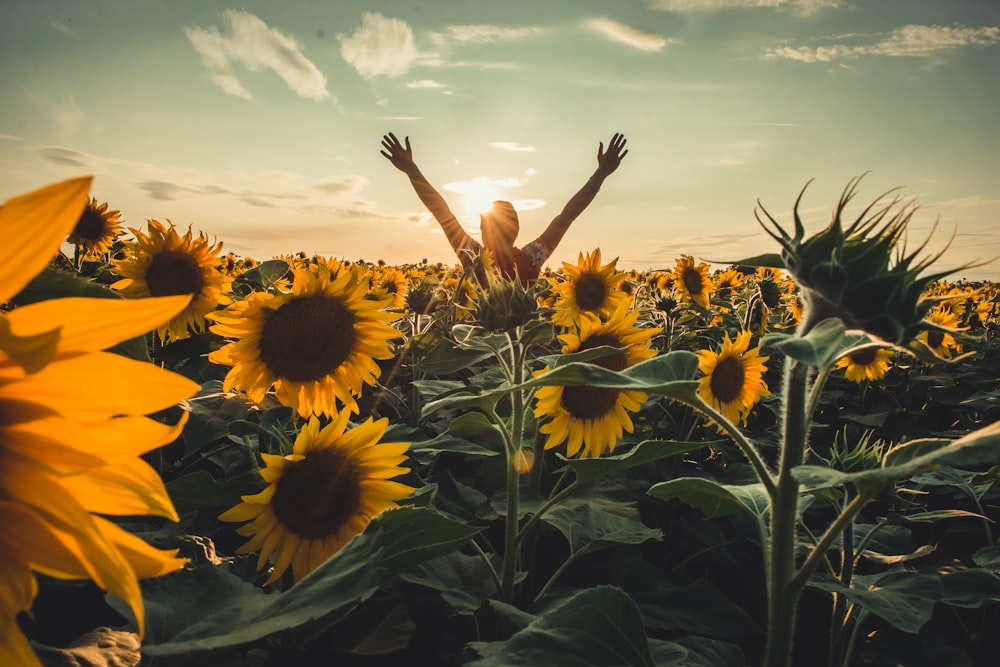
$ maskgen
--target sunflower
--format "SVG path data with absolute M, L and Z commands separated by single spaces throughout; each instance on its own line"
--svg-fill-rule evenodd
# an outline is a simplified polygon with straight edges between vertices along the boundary
M 408 276 L 400 269 L 396 267 L 387 267 L 381 269 L 377 274 L 372 276 L 372 289 L 377 294 L 390 294 L 393 298 L 387 306 L 391 308 L 401 308 L 405 306 L 410 283 Z
M 539 432 L 549 435 L 544 447 L 549 450 L 567 440 L 567 456 L 573 457 L 583 448 L 582 456 L 598 457 L 607 449 L 612 452 L 624 431 L 633 432 L 633 424 L 627 412 L 637 410 L 647 397 L 644 392 L 578 385 L 574 386 L 543 386 L 537 390 L 534 416 L 539 419 L 549 417 L 549 421 L 539 428 Z M 583 317 L 580 321 L 579 333 L 569 333 L 558 336 L 565 344 L 562 350 L 564 354 L 605 346 L 624 348 L 619 351 L 591 361 L 596 365 L 615 371 L 620 371 L 656 355 L 656 351 L 650 348 L 649 341 L 661 329 L 649 327 L 634 327 L 639 311 L 628 311 L 624 305 L 618 309 L 607 322 L 602 323 L 595 316 Z M 540 375 L 548 371 L 546 367 L 535 374 Z
M 233 366 L 225 378 L 225 390 L 245 391 L 253 401 L 261 402 L 273 384 L 279 402 L 297 409 L 300 416 L 337 414 L 336 399 L 356 413 L 359 409 L 355 399 L 360 394 L 364 384 L 374 385 L 381 372 L 376 360 L 393 358 L 393 351 L 389 341 L 402 335 L 389 324 L 403 315 L 385 310 L 391 297 L 374 300 L 366 298 L 369 281 L 357 266 L 345 267 L 335 279 L 325 264 L 319 264 L 310 269 L 293 269 L 292 292 L 282 294 L 257 292 L 226 310 L 212 313 L 208 317 L 216 322 L 209 329 L 220 336 L 238 338 L 208 356 L 213 363 Z
M 672 274 L 674 286 L 684 298 L 705 309 L 709 308 L 709 301 L 713 286 L 711 279 L 708 274 L 709 266 L 705 262 L 695 265 L 693 256 L 682 255 L 677 259 L 675 268 Z
M 204 331 L 206 314 L 228 301 L 223 295 L 223 291 L 228 289 L 226 274 L 218 268 L 222 263 L 218 255 L 222 247 L 221 243 L 210 245 L 204 232 L 194 237 L 190 227 L 184 235 L 179 235 L 171 222 L 166 226 L 155 220 L 148 220 L 148 236 L 137 229 L 129 228 L 136 238 L 135 242 L 126 242 L 128 257 L 114 262 L 114 271 L 123 278 L 111 286 L 127 297 L 190 295 L 194 297 L 185 310 L 156 330 L 162 340 L 187 338 L 192 330 L 199 334 Z
M 885 376 L 888 370 L 890 361 L 893 355 L 891 349 L 869 347 L 847 355 L 837 361 L 836 368 L 845 368 L 845 378 L 859 384 L 866 380 L 878 380 Z
M 576 265 L 563 262 L 563 271 L 566 279 L 552 288 L 557 297 L 554 305 L 555 311 L 552 317 L 553 323 L 568 327 L 572 326 L 585 314 L 607 317 L 628 300 L 628 295 L 620 289 L 626 275 L 616 270 L 617 257 L 602 267 L 601 262 L 601 252 L 599 248 L 585 256 L 581 251 Z
M 731 267 L 718 273 L 714 278 L 714 285 L 716 293 L 722 298 L 729 299 L 733 292 L 743 285 L 745 279 L 743 274 Z
M 238 534 L 252 538 L 236 551 L 245 554 L 259 551 L 258 570 L 262 570 L 269 557 L 274 556 L 274 568 L 266 584 L 277 582 L 290 565 L 296 583 L 365 529 L 372 518 L 412 493 L 414 488 L 390 479 L 409 471 L 401 466 L 410 443 L 378 443 L 386 430 L 388 419 L 368 420 L 347 431 L 348 411 L 342 411 L 322 429 L 318 418 L 312 417 L 297 435 L 292 453 L 286 456 L 262 454 L 266 467 L 259 472 L 269 485 L 258 494 L 241 497 L 243 502 L 220 515 L 222 521 L 251 522 L 237 528 Z
M 763 377 L 769 357 L 760 355 L 760 346 L 748 351 L 751 331 L 743 331 L 732 340 L 726 332 L 721 351 L 717 353 L 711 350 L 698 350 L 699 370 L 706 375 L 700 380 L 699 395 L 706 403 L 719 411 L 734 425 L 741 421 L 745 426 L 747 415 L 762 396 L 771 394 Z
M 98 257 L 109 251 L 116 240 L 123 232 L 120 225 L 120 210 L 109 210 L 109 204 L 105 202 L 99 204 L 95 198 L 91 198 L 65 242 L 76 246 L 80 255 L 86 259 L 90 259 Z
M 952 334 L 940 329 L 931 329 L 920 332 L 917 337 L 925 343 L 934 353 L 943 358 L 950 358 L 954 350 L 961 351 L 961 346 L 957 342 Z M 950 309 L 938 306 L 930 310 L 924 318 L 934 325 L 947 329 L 957 329 L 959 325 L 958 318 Z
M 160 551 L 103 517 L 111 515 L 155 515 L 177 520 L 177 515 L 158 473 L 141 459 L 139 455 L 177 439 L 186 419 L 171 427 L 143 416 L 173 406 L 198 391 L 195 383 L 169 371 L 102 350 L 147 331 L 184 309 L 190 297 L 133 300 L 73 297 L 53 299 L 19 307 L 0 315 L 0 507 L 5 523 L 0 540 L 0 664 L 40 665 L 15 620 L 17 613 L 28 610 L 38 590 L 34 572 L 61 579 L 93 580 L 98 586 L 126 601 L 135 615 L 141 637 L 144 627 L 143 605 L 138 580 L 176 570 L 186 562 L 173 551 Z M 0 229 L 7 241 L 0 250 L 0 303 L 11 298 L 48 263 L 81 215 L 90 185 L 90 177 L 67 180 L 9 200 L 0 210 Z

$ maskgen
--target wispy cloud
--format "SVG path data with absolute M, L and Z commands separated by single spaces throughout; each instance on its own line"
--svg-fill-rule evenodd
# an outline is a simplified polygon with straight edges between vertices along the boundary
M 804 15 L 809 15 L 825 9 L 837 8 L 846 4 L 844 0 L 647 0 L 647 4 L 651 9 L 681 13 L 715 12 L 738 9 L 774 9 L 787 10 Z
M 438 89 L 447 88 L 446 84 L 440 82 L 435 80 L 423 79 L 421 80 L 417 80 L 411 81 L 406 84 L 406 88 L 417 89 Z
M 70 26 L 65 23 L 56 21 L 52 21 L 49 25 L 54 29 L 65 34 L 73 36 L 74 32 Z
M 495 142 L 490 142 L 490 146 L 504 150 L 515 152 L 530 152 L 535 150 L 535 146 L 514 142 L 502 142 L 499 141 Z
M 465 43 L 492 43 L 507 42 L 536 36 L 544 32 L 544 28 L 527 26 L 523 27 L 506 27 L 488 24 L 473 24 L 469 25 L 455 25 L 447 26 L 443 32 L 443 37 L 448 40 Z
M 200 56 L 205 67 L 210 71 L 213 82 L 228 94 L 247 99 L 253 98 L 233 71 L 233 63 L 239 63 L 253 73 L 272 69 L 292 91 L 303 97 L 319 101 L 329 98 L 326 78 L 313 62 L 303 54 L 302 47 L 296 39 L 268 25 L 254 14 L 238 10 L 225 10 L 223 17 L 227 23 L 227 30 L 222 32 L 216 27 L 185 27 L 184 32 Z
M 897 57 L 929 57 L 939 55 L 969 46 L 985 46 L 1000 43 L 1000 27 L 982 27 L 922 25 L 906 25 L 871 43 L 855 45 L 837 44 L 826 46 L 815 46 L 785 47 L 770 49 L 764 54 L 767 59 L 785 58 L 809 63 L 818 62 L 830 62 L 837 59 L 875 55 Z
M 41 146 L 36 149 L 37 154 L 44 160 L 50 163 L 58 165 L 85 168 L 91 168 L 94 163 L 93 156 L 80 151 L 54 146 Z
M 380 76 L 397 77 L 407 73 L 419 54 L 412 29 L 404 20 L 389 18 L 377 12 L 365 12 L 362 16 L 362 25 L 348 35 L 337 35 L 341 43 L 340 51 L 343 58 L 366 79 L 374 79 Z
M 662 50 L 667 43 L 666 39 L 660 35 L 623 24 L 610 18 L 602 17 L 588 19 L 584 24 L 585 28 L 612 40 L 640 50 L 649 52 Z

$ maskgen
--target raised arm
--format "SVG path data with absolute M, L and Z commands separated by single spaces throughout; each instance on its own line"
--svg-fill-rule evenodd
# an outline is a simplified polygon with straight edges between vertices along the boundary
M 409 138 L 405 136 L 405 147 L 392 132 L 383 136 L 381 154 L 385 157 L 398 169 L 407 175 L 417 195 L 439 223 L 452 247 L 457 253 L 467 244 L 469 237 L 456 218 L 443 198 L 423 175 L 414 162 Z
M 605 152 L 604 143 L 600 141 L 597 156 L 598 166 L 585 184 L 567 203 L 562 210 L 551 222 L 542 235 L 553 251 L 572 223 L 593 200 L 607 176 L 614 172 L 629 151 L 625 148 L 626 138 L 620 133 L 615 133 L 612 137 Z

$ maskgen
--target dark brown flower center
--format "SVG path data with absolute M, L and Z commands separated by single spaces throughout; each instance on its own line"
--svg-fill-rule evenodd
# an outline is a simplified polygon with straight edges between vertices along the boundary
M 857 366 L 867 366 L 875 362 L 877 357 L 877 348 L 869 348 L 850 354 L 849 359 L 851 363 Z
M 564 387 L 561 401 L 563 406 L 575 419 L 592 419 L 601 417 L 613 411 L 617 401 L 620 391 L 615 389 L 577 385 Z M 592 360 L 591 363 L 614 371 L 620 371 L 627 367 L 627 359 L 624 351 L 619 351 L 606 356 Z M 598 334 L 590 337 L 582 343 L 577 352 L 603 346 L 621 347 L 622 343 L 617 336 L 606 334 Z
M 294 462 L 287 462 L 278 481 L 271 504 L 276 517 L 286 529 L 303 539 L 312 540 L 324 538 L 334 534 L 360 510 L 362 472 L 351 458 L 344 453 L 330 449 L 322 449 L 308 454 L 307 458 Z
M 944 333 L 939 331 L 935 331 L 931 330 L 933 331 L 928 331 L 927 344 L 932 349 L 937 349 L 943 344 L 944 340 Z
M 167 250 L 156 255 L 147 268 L 145 278 L 152 296 L 166 296 L 186 294 L 199 295 L 204 285 L 204 274 L 196 258 L 186 252 L 175 250 Z
M 701 272 L 694 268 L 684 268 L 681 275 L 682 281 L 689 294 L 694 295 L 700 295 L 703 291 L 703 280 Z
M 84 209 L 74 229 L 73 234 L 87 242 L 93 243 L 99 241 L 104 235 L 106 228 L 105 220 L 99 212 L 89 206 Z
M 584 311 L 596 311 L 605 305 L 605 301 L 608 295 L 608 286 L 601 276 L 591 273 L 582 273 L 574 283 L 574 296 L 578 307 Z
M 295 382 L 316 381 L 330 374 L 346 361 L 355 348 L 357 336 L 354 326 L 358 318 L 340 299 L 323 295 L 309 295 L 296 297 L 286 302 L 277 309 L 268 313 L 263 325 L 259 344 L 261 361 L 279 377 Z
M 741 394 L 745 380 L 745 370 L 740 357 L 727 357 L 720 360 L 711 375 L 710 384 L 712 395 L 722 403 L 730 403 L 736 400 Z

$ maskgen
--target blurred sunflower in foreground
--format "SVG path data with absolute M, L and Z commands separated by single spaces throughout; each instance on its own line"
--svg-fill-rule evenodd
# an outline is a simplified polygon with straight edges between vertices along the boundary
M 585 256 L 580 252 L 577 264 L 562 263 L 565 280 L 552 287 L 557 299 L 553 305 L 555 312 L 552 316 L 553 323 L 570 328 L 584 316 L 608 317 L 623 303 L 628 300 L 628 295 L 620 288 L 626 274 L 616 270 L 617 258 L 601 266 L 601 252 L 599 248 Z
M 549 420 L 538 429 L 540 433 L 549 435 L 544 449 L 551 449 L 567 441 L 567 456 L 572 457 L 582 450 L 581 456 L 599 457 L 605 450 L 613 451 L 625 431 L 632 433 L 634 428 L 628 412 L 637 410 L 648 396 L 641 391 L 575 385 L 571 386 L 542 386 L 536 393 L 535 418 Z M 613 371 L 621 371 L 656 355 L 656 351 L 650 347 L 650 339 L 660 332 L 660 328 L 634 326 L 639 313 L 622 307 L 604 324 L 592 316 L 581 319 L 579 332 L 560 335 L 560 339 L 565 343 L 561 353 L 566 354 L 606 346 L 622 349 L 609 355 L 594 359 L 591 363 Z M 535 374 L 542 375 L 550 369 L 546 366 Z
M 709 349 L 698 350 L 699 370 L 704 374 L 697 392 L 705 403 L 717 410 L 733 424 L 745 423 L 749 412 L 762 396 L 771 394 L 763 377 L 769 357 L 760 355 L 760 346 L 748 349 L 752 333 L 744 330 L 731 340 L 726 332 L 722 347 L 719 353 Z
M 343 410 L 322 429 L 318 418 L 312 417 L 297 435 L 292 453 L 286 456 L 261 454 L 266 465 L 259 473 L 269 485 L 258 494 L 241 497 L 243 502 L 218 516 L 224 521 L 249 522 L 237 529 L 238 534 L 252 538 L 236 551 L 242 555 L 259 551 L 258 571 L 272 555 L 274 567 L 265 585 L 277 582 L 290 566 L 296 582 L 315 569 L 366 527 L 371 519 L 411 494 L 415 489 L 390 479 L 409 471 L 399 466 L 405 461 L 409 442 L 378 443 L 387 428 L 388 418 L 367 421 L 347 430 L 349 411 Z
M 220 303 L 229 304 L 222 292 L 228 291 L 227 276 L 219 267 L 223 264 L 219 256 L 223 243 L 210 244 L 205 233 L 194 236 L 190 228 L 181 236 L 170 221 L 165 225 L 156 220 L 148 220 L 148 235 L 137 229 L 129 228 L 137 240 L 125 243 L 128 253 L 127 258 L 114 261 L 114 271 L 123 278 L 111 286 L 127 297 L 136 298 L 181 295 L 193 296 L 187 308 L 157 329 L 161 340 L 170 339 L 175 340 L 188 337 L 191 331 L 202 333 L 205 327 L 205 315 L 214 310 Z
M 337 399 L 354 412 L 358 412 L 356 399 L 365 384 L 374 385 L 382 371 L 375 360 L 393 358 L 394 352 L 389 341 L 402 335 L 388 323 L 401 318 L 403 313 L 385 311 L 393 295 L 368 299 L 369 279 L 357 266 L 346 267 L 334 278 L 326 265 L 320 264 L 307 269 L 295 268 L 291 293 L 253 293 L 227 310 L 211 313 L 208 318 L 217 322 L 209 328 L 214 334 L 237 339 L 208 355 L 211 362 L 233 366 L 225 378 L 224 391 L 245 391 L 253 401 L 261 402 L 273 385 L 279 402 L 297 409 L 300 416 L 337 414 Z
M 123 232 L 120 225 L 120 210 L 110 210 L 107 202 L 99 203 L 95 198 L 91 198 L 77 221 L 66 242 L 76 246 L 78 254 L 86 259 L 96 258 L 110 251 L 111 247 Z
M 101 588 L 125 600 L 135 615 L 141 637 L 144 627 L 143 603 L 137 579 L 162 575 L 184 566 L 176 551 L 160 551 L 103 517 L 107 515 L 155 515 L 177 520 L 177 515 L 159 475 L 139 455 L 177 439 L 186 419 L 171 427 L 143 416 L 175 405 L 198 391 L 196 383 L 148 363 L 101 351 L 122 341 L 144 333 L 184 309 L 190 297 L 137 300 L 74 297 L 54 299 L 18 307 L 0 314 L 0 509 L 6 526 L 0 537 L 0 665 L 41 665 L 15 620 L 19 612 L 28 611 L 38 590 L 34 572 L 57 578 L 92 580 Z M 64 181 L 9 200 L 0 210 L 0 230 L 7 242 L 0 248 L 0 303 L 11 299 L 44 268 L 78 220 L 87 200 L 90 177 Z

